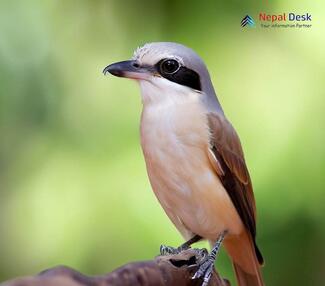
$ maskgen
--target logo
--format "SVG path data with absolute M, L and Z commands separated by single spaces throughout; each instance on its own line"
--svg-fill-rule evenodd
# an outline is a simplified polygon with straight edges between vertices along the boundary
M 244 27 L 246 26 L 251 27 L 255 27 L 255 23 L 252 17 L 248 15 L 247 15 L 242 19 L 241 24 L 241 26 Z
M 277 14 L 267 14 L 263 12 L 262 12 L 260 13 L 259 14 L 259 18 L 260 26 L 263 28 L 309 28 L 313 25 L 311 24 L 312 20 L 312 15 L 309 13 L 299 14 L 291 12 L 289 13 L 283 12 L 285 13 Z
M 299 28 L 297 29 L 304 28 L 312 28 L 312 13 L 306 13 L 285 12 L 274 14 L 268 14 L 264 12 L 260 12 L 256 15 L 254 15 L 256 22 L 250 15 L 246 15 L 241 21 L 241 27 L 247 27 L 252 28 L 259 27 L 264 29 L 267 28 Z

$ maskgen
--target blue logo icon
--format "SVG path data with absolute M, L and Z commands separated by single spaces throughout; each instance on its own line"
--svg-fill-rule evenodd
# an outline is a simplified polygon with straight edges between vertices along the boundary
M 251 27 L 255 27 L 255 23 L 252 17 L 248 15 L 247 15 L 242 19 L 241 24 L 241 26 L 244 27 L 246 26 Z

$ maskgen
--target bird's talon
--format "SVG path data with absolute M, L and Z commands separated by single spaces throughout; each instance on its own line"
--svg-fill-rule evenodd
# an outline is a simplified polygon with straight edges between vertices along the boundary
M 196 272 L 192 278 L 193 279 L 197 279 L 203 277 L 203 282 L 201 286 L 207 286 L 211 277 L 214 265 L 214 261 L 209 259 L 205 259 L 207 260 L 201 264 Z
M 200 258 L 199 262 L 200 261 L 202 261 L 202 262 L 206 260 L 209 254 L 207 250 L 208 249 L 202 248 L 204 249 L 199 249 L 195 248 L 194 250 L 195 250 Z
M 171 255 L 178 254 L 180 251 L 179 252 L 178 248 L 170 247 L 172 246 L 161 245 L 160 248 L 160 253 L 162 256 Z

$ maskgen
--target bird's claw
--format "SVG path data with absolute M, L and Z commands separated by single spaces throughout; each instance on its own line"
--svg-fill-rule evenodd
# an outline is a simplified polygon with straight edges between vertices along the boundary
M 199 257 L 200 260 L 198 260 L 202 262 L 206 261 L 207 258 L 209 254 L 206 248 L 198 249 L 196 248 L 194 249 Z
M 175 248 L 170 246 L 165 245 L 161 245 L 160 248 L 160 255 L 164 256 L 169 255 L 174 255 L 179 253 L 183 250 L 179 248 Z
M 214 265 L 214 261 L 208 257 L 207 257 L 204 262 L 200 265 L 198 270 L 196 272 L 192 278 L 193 279 L 203 278 L 203 281 L 202 286 L 207 286 L 211 277 L 213 270 Z

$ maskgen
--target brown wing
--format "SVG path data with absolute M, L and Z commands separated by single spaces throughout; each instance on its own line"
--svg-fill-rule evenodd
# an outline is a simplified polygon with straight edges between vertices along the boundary
M 249 231 L 254 242 L 257 257 L 260 263 L 263 263 L 263 258 L 255 243 L 256 231 L 256 218 L 255 201 L 250 176 L 245 161 L 244 156 L 239 137 L 229 121 L 224 117 L 215 113 L 208 113 L 208 120 L 211 134 L 210 145 L 216 161 L 213 164 L 220 179 L 231 199 L 247 230 Z

